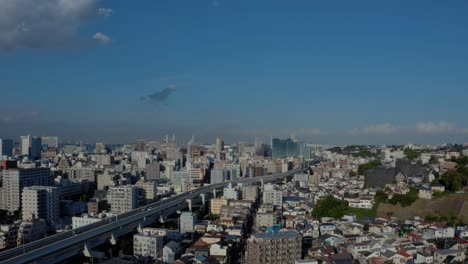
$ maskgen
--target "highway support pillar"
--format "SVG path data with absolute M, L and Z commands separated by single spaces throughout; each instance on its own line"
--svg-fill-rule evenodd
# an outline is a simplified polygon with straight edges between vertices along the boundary
M 205 206 L 206 200 L 206 195 L 207 194 L 204 193 L 200 194 L 202 201 L 202 205 Z
M 213 189 L 213 198 L 216 198 L 217 197 L 216 193 L 216 189 Z
M 144 225 L 141 223 L 139 223 L 137 229 L 138 232 L 141 233 L 143 232 Z
M 83 252 L 84 256 L 91 258 L 96 258 L 101 259 L 105 258 L 105 254 L 104 252 L 96 251 L 92 250 L 91 246 L 87 243 L 89 242 L 85 242 Z
M 192 200 L 191 199 L 187 199 L 186 201 L 188 204 L 189 210 L 191 213 L 192 209 Z
M 118 240 L 118 236 L 114 233 L 116 232 L 112 232 L 111 235 L 110 242 L 112 245 L 116 245 Z

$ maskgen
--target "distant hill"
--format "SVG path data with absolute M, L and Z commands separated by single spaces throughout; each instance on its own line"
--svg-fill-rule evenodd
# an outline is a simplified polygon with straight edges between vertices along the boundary
M 417 216 L 423 218 L 429 215 L 435 215 L 439 212 L 444 215 L 454 214 L 465 223 L 468 223 L 468 193 L 463 194 L 452 194 L 429 200 L 423 199 L 419 199 L 410 206 L 404 207 L 383 203 L 381 203 L 378 209 L 377 214 L 378 217 L 386 217 L 390 211 L 393 215 L 401 219 L 405 219 Z

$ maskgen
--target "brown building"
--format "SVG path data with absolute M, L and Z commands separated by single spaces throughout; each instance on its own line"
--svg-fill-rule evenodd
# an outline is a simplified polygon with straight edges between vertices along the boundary
M 108 210 L 109 208 L 109 207 L 106 200 L 102 200 L 94 199 L 89 202 L 88 203 L 88 214 L 91 215 L 96 215 L 100 213 L 105 210 Z
M 260 233 L 255 233 L 247 240 L 246 263 L 253 264 L 260 264 L 264 263 L 273 264 L 294 264 L 296 260 L 301 258 L 302 244 L 302 237 L 300 233 L 294 230 L 289 230 L 285 231 Z

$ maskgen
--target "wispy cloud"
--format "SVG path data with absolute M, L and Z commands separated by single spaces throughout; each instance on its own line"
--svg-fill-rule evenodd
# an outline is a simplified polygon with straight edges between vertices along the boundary
M 98 32 L 94 34 L 92 38 L 98 42 L 99 43 L 105 45 L 110 43 L 111 42 L 111 38 L 108 36 L 100 32 Z
M 0 116 L 0 122 L 6 123 L 15 122 L 28 122 L 38 120 L 40 119 L 40 115 L 37 111 L 33 111 L 31 112 L 16 113 L 12 114 L 4 113 Z
M 110 8 L 99 8 L 98 10 L 98 14 L 105 17 L 109 17 L 113 12 L 114 11 Z
M 110 15 L 112 13 L 111 9 L 98 9 L 100 0 L 43 0 L 39 1 L 35 0 L 0 0 L 0 51 L 13 51 L 20 48 L 37 49 L 49 49 L 79 46 L 83 42 L 87 42 L 79 34 L 79 30 L 82 25 L 92 21 L 100 14 L 102 16 Z
M 323 134 L 323 133 L 320 129 L 316 128 L 301 128 L 295 131 L 296 135 L 305 136 L 318 136 Z
M 166 88 L 160 91 L 144 96 L 141 97 L 141 100 L 145 100 L 147 99 L 152 102 L 153 105 L 158 107 L 166 103 L 170 95 L 176 91 L 176 85 L 172 84 Z
M 443 121 L 441 121 L 437 123 L 435 122 L 418 122 L 416 125 L 416 131 L 421 134 L 434 134 L 447 133 L 451 133 L 459 131 L 464 131 L 460 129 L 454 124 Z
M 355 135 L 390 135 L 395 133 L 398 129 L 398 128 L 389 123 L 383 123 L 385 124 L 380 124 L 370 125 L 366 127 L 362 128 L 354 128 L 348 131 L 348 134 Z

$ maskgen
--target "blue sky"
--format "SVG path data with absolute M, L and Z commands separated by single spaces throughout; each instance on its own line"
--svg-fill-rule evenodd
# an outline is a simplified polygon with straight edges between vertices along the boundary
M 67 0 L 68 6 L 59 6 L 59 0 L 44 0 L 39 15 L 33 12 L 37 5 L 35 0 L 18 0 L 14 5 L 0 1 L 0 34 L 7 37 L 0 37 L 0 85 L 2 93 L 0 136 L 15 138 L 22 134 L 56 134 L 65 139 L 80 139 L 88 141 L 127 142 L 137 139 L 159 139 L 166 133 L 174 133 L 184 140 L 193 134 L 202 141 L 213 141 L 215 136 L 224 137 L 228 142 L 273 136 L 285 137 L 293 132 L 304 141 L 333 144 L 376 144 L 468 142 L 468 28 L 468 1 L 313 1 L 191 0 L 129 1 Z

